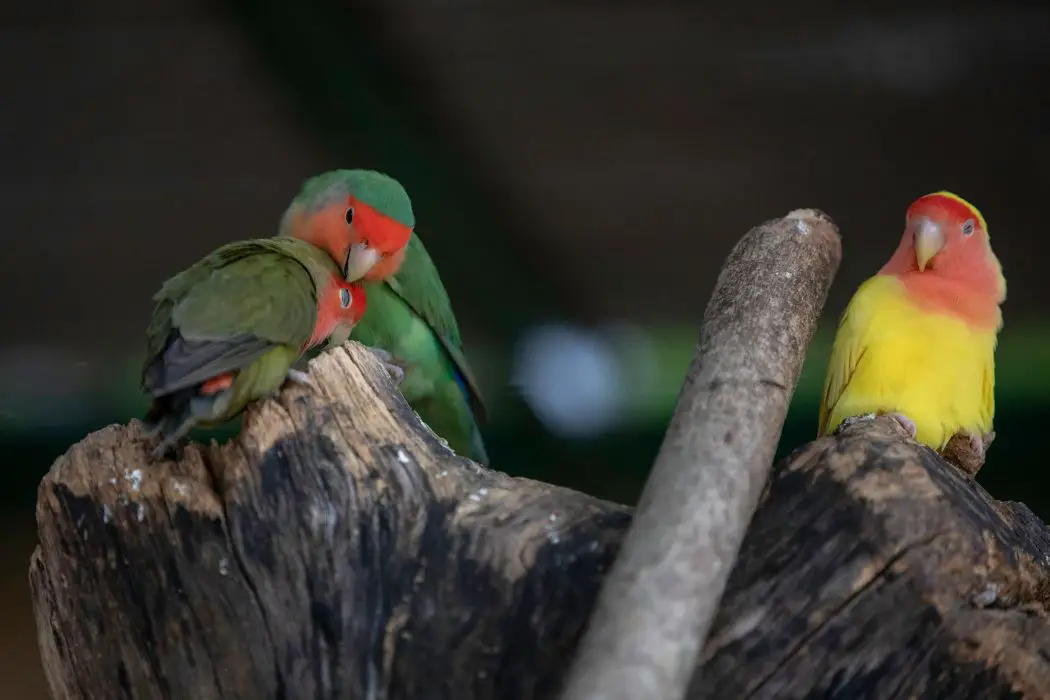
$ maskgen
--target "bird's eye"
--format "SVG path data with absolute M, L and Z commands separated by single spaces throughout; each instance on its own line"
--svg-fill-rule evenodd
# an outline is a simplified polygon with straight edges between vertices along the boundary
M 346 309 L 350 307 L 352 303 L 352 296 L 349 290 L 345 288 L 340 288 L 340 303 L 342 308 Z
M 345 220 L 348 225 L 352 223 L 354 216 L 354 207 L 348 207 L 345 213 Z
M 972 235 L 975 229 L 975 222 L 971 219 L 967 219 L 963 224 L 961 228 L 962 232 L 964 236 L 968 236 Z

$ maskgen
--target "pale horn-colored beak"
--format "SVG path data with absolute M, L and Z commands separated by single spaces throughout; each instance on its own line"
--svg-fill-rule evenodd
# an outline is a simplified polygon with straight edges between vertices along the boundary
M 918 221 L 914 231 L 914 242 L 917 264 L 920 271 L 925 271 L 931 260 L 945 246 L 945 238 L 940 226 L 927 218 L 923 218 Z
M 381 254 L 373 248 L 361 243 L 354 243 L 348 250 L 343 270 L 345 279 L 350 282 L 358 280 L 368 273 L 381 259 Z
M 328 347 L 333 348 L 343 345 L 349 338 L 353 329 L 356 324 L 343 322 L 337 325 L 329 337 L 328 342 Z

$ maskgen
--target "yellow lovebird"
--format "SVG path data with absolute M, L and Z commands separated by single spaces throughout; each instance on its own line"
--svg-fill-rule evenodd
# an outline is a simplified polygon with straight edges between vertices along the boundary
M 985 219 L 973 205 L 953 193 L 941 191 L 918 198 L 907 210 L 905 231 L 894 254 L 878 273 L 860 286 L 843 313 L 833 346 L 820 408 L 819 434 L 830 435 L 845 419 L 869 415 L 891 415 L 919 442 L 940 451 L 956 433 L 967 435 L 978 454 L 983 455 L 994 417 L 994 353 L 1002 320 L 1000 307 L 1006 296 L 1006 285 L 999 262 L 991 248 Z

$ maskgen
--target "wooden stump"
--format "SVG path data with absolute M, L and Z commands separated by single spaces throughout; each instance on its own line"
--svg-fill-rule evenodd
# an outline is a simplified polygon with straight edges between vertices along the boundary
M 351 342 L 312 361 L 310 373 L 319 390 L 290 386 L 278 398 L 248 410 L 241 436 L 223 446 L 188 446 L 180 462 L 151 463 L 141 424 L 111 426 L 87 437 L 57 461 L 40 486 L 37 516 L 41 543 L 33 557 L 31 574 L 44 667 L 55 700 L 129 698 L 292 700 L 299 698 L 550 698 L 630 518 L 628 509 L 553 486 L 489 471 L 453 454 L 421 425 L 369 352 Z
M 929 449 L 904 438 L 896 421 L 881 418 L 854 424 L 797 451 L 779 464 L 748 532 L 701 660 L 703 680 L 689 689 L 690 700 L 731 698 L 780 699 L 820 697 L 860 699 L 921 698 L 1050 698 L 1050 628 L 1044 607 L 1050 598 L 1050 533 L 1024 504 L 997 502 L 970 478 Z

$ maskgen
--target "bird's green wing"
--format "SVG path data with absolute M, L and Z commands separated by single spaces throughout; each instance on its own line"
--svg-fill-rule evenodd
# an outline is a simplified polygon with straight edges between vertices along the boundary
M 157 306 L 148 331 L 149 358 L 143 377 L 143 388 L 155 395 L 167 394 L 205 381 L 220 374 L 242 368 L 262 355 L 275 345 L 302 346 L 310 337 L 316 321 L 317 309 L 316 282 L 307 266 L 285 248 L 289 239 L 263 239 L 256 241 L 244 241 L 224 246 L 164 284 L 156 296 Z
M 398 273 L 386 281 L 389 288 L 396 294 L 420 317 L 427 323 L 440 340 L 462 376 L 466 384 L 472 411 L 479 420 L 484 421 L 486 414 L 483 397 L 465 356 L 458 326 L 447 292 L 444 287 L 437 269 L 418 236 L 414 232 L 409 241 L 403 263 Z

